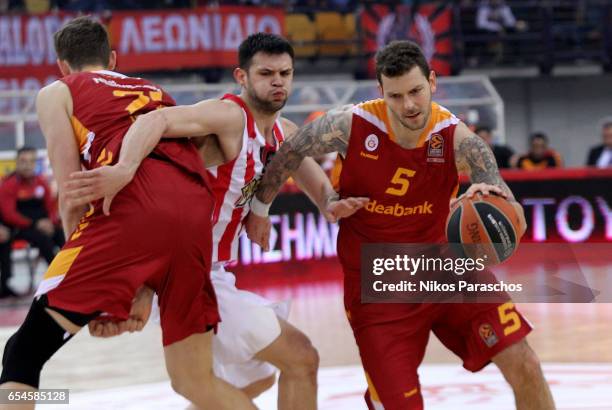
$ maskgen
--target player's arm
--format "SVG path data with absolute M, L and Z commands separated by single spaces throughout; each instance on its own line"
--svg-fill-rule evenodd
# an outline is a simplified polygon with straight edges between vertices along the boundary
M 246 229 L 248 238 L 262 247 L 266 252 L 269 248 L 270 221 L 268 219 L 268 212 L 270 205 L 281 187 L 290 175 L 294 174 L 302 164 L 305 157 L 310 156 L 317 156 L 332 152 L 345 156 L 347 151 L 352 119 L 352 106 L 348 105 L 331 111 L 298 129 L 294 135 L 284 143 L 268 165 L 255 195 L 250 202 L 251 210 L 246 225 Z
M 464 195 L 471 197 L 478 192 L 485 194 L 494 193 L 501 195 L 508 199 L 516 209 L 521 221 L 522 235 L 526 228 L 526 223 L 522 206 L 515 199 L 513 194 L 501 176 L 493 153 L 488 145 L 479 137 L 470 130 L 464 123 L 460 122 L 455 129 L 454 140 L 455 163 L 458 171 L 467 173 L 470 179 L 471 185 Z
M 184 138 L 202 136 L 211 134 L 226 135 L 232 135 L 233 130 L 238 130 L 239 136 L 242 131 L 244 118 L 241 109 L 234 103 L 215 99 L 203 101 L 193 105 L 170 107 L 153 111 L 139 116 L 124 136 L 118 161 L 115 165 L 102 167 L 91 170 L 76 173 L 71 176 L 69 198 L 72 203 L 81 204 L 104 198 L 103 207 L 104 214 L 109 214 L 111 201 L 117 193 L 131 181 L 140 164 L 153 150 L 162 138 Z
M 72 98 L 68 87 L 60 81 L 56 81 L 41 90 L 38 94 L 36 100 L 36 107 L 39 124 L 46 141 L 47 150 L 54 176 L 58 182 L 59 198 L 59 211 L 66 239 L 74 231 L 86 209 L 83 205 L 73 206 L 67 201 L 65 185 L 71 173 L 80 171 L 79 151 L 70 121 L 72 113 Z
M 267 208 L 289 176 L 299 168 L 304 158 L 308 156 L 313 157 L 337 151 L 342 156 L 346 155 L 351 128 L 352 114 L 351 110 L 352 106 L 348 105 L 331 111 L 298 129 L 292 138 L 284 143 L 267 167 L 253 202 L 265 204 L 263 208 L 259 207 L 263 212 L 254 211 L 261 216 L 267 215 Z
M 241 110 L 235 103 L 216 99 L 210 99 L 192 105 L 169 107 L 151 112 L 139 116 L 123 138 L 121 150 L 117 166 L 126 168 L 132 176 L 144 158 L 151 153 L 162 137 L 167 138 L 184 138 L 202 136 L 212 134 L 223 135 L 234 129 L 242 129 L 243 125 L 240 121 L 243 117 Z
M 338 193 L 335 191 L 328 176 L 318 163 L 312 157 L 305 157 L 298 169 L 292 175 L 297 185 L 319 209 L 329 222 L 335 222 L 341 218 L 350 216 L 359 209 L 367 204 L 369 198 L 348 198 L 340 200 Z M 292 122 L 283 118 L 283 127 L 287 136 L 288 134 L 290 140 L 299 128 Z

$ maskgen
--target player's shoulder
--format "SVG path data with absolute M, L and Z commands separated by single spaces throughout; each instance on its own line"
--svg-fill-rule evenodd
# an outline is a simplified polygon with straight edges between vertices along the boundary
M 37 95 L 36 100 L 37 104 L 43 103 L 47 101 L 56 103 L 62 103 L 66 102 L 70 100 L 71 96 L 70 90 L 66 83 L 61 80 L 57 80 L 40 89 Z
M 288 136 L 294 133 L 299 128 L 297 124 L 296 124 L 292 121 L 284 117 L 280 117 L 278 122 L 280 122 L 285 136 Z
M 211 111 L 221 116 L 225 119 L 230 118 L 234 119 L 240 124 L 244 123 L 241 120 L 244 118 L 245 112 L 243 108 L 239 103 L 228 98 L 212 98 L 214 99 L 203 100 L 199 104 L 207 110 Z
M 378 99 L 367 100 L 354 105 L 351 107 L 351 111 L 355 111 L 357 114 L 365 112 L 374 115 L 378 117 L 384 115 L 384 110 L 386 110 L 386 104 L 383 98 L 376 98 Z

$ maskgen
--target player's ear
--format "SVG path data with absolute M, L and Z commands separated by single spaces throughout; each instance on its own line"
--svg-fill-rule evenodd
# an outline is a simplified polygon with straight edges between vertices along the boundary
M 431 70 L 429 74 L 429 76 L 428 80 L 430 84 L 431 91 L 433 94 L 436 90 L 437 84 L 437 78 L 435 72 L 436 71 Z
M 379 92 L 382 98 L 383 96 L 384 98 L 384 94 L 382 84 L 379 82 L 377 86 Z
M 233 74 L 235 81 L 242 86 L 244 86 L 246 82 L 246 75 L 247 77 L 246 71 L 239 67 L 238 67 L 234 69 Z
M 71 74 L 72 71 L 70 67 L 67 62 L 63 60 L 57 59 L 56 61 L 62 75 L 62 76 L 66 76 L 70 74 Z
M 109 57 L 108 69 L 112 71 L 113 70 L 114 70 L 116 66 L 117 56 L 117 55 L 115 50 L 112 50 Z

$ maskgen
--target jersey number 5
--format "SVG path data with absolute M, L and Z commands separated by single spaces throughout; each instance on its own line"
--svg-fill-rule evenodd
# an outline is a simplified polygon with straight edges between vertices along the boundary
M 118 97 L 130 96 L 134 96 L 134 100 L 129 104 L 125 108 L 131 116 L 132 115 L 139 110 L 145 106 L 151 101 L 162 101 L 162 91 L 149 91 L 148 94 L 143 91 L 137 91 L 113 90 L 113 96 Z
M 408 178 L 413 177 L 417 173 L 413 170 L 400 167 L 398 167 L 394 175 L 391 180 L 391 185 L 395 185 L 388 188 L 384 193 L 397 196 L 401 196 L 405 195 L 409 187 L 409 182 Z
M 521 322 L 519 317 L 517 313 L 514 308 L 514 305 L 511 301 L 499 306 L 498 311 L 501 325 L 508 325 L 504 327 L 504 335 L 507 336 L 519 330 L 521 326 Z

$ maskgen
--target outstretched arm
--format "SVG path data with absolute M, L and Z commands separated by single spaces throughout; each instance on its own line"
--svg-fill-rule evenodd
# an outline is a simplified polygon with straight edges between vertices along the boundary
M 352 106 L 349 105 L 330 111 L 316 120 L 300 128 L 292 138 L 283 144 L 268 166 L 252 202 L 252 211 L 261 216 L 267 216 L 267 209 L 283 184 L 291 174 L 299 168 L 305 156 L 317 156 L 332 152 L 337 152 L 341 155 L 346 155 L 350 133 L 352 114 L 351 110 Z
M 485 195 L 491 193 L 495 193 L 501 195 L 509 200 L 515 208 L 521 221 L 521 236 L 526 229 L 526 225 L 523 208 L 515 199 L 513 194 L 506 183 L 502 179 L 493 153 L 488 145 L 479 137 L 470 131 L 465 124 L 459 123 L 455 130 L 454 139 L 455 162 L 458 171 L 467 173 L 472 184 L 464 195 L 471 197 L 476 193 L 480 192 Z
M 319 209 L 319 210 L 329 222 L 336 222 L 341 218 L 349 217 L 367 204 L 369 198 L 359 197 L 355 197 L 340 199 L 338 194 L 334 189 L 329 177 L 317 162 L 312 157 L 305 157 L 298 168 L 292 175 L 297 185 Z M 290 136 L 288 140 L 294 137 L 298 127 L 291 121 L 283 119 L 285 132 Z
M 109 213 L 111 200 L 126 185 L 130 182 L 143 159 L 151 153 L 162 137 L 171 138 L 181 138 L 217 134 L 217 135 L 230 133 L 234 128 L 239 129 L 243 124 L 236 118 L 243 119 L 242 113 L 237 105 L 230 102 L 218 100 L 206 100 L 193 105 L 170 107 L 153 111 L 139 116 L 124 136 L 118 162 L 112 166 L 105 166 L 88 171 L 78 172 L 71 175 L 71 180 L 67 185 L 69 192 L 68 196 L 72 204 L 81 205 L 105 197 L 103 207 L 105 215 Z

